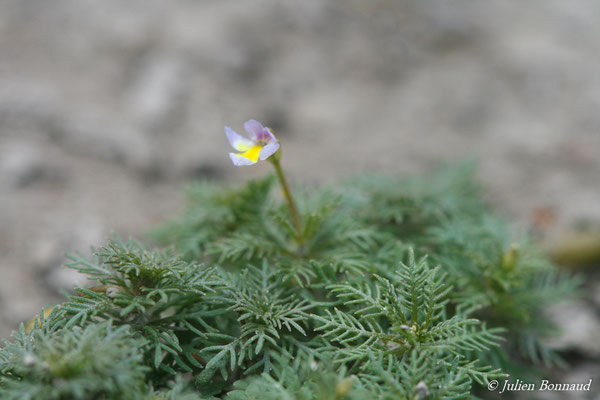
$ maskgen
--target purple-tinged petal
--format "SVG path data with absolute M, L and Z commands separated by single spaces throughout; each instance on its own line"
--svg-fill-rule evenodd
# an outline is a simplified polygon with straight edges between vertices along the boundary
M 239 151 L 246 151 L 250 148 L 256 144 L 252 141 L 243 137 L 236 132 L 231 128 L 226 126 L 225 131 L 228 140 L 231 146 L 235 149 Z
M 259 122 L 255 120 L 252 119 L 247 121 L 244 124 L 244 128 L 249 135 L 252 140 L 257 141 L 261 140 L 261 139 L 264 135 L 263 131 L 265 130 L 264 126 Z
M 272 155 L 278 150 L 280 146 L 279 143 L 275 142 L 273 143 L 268 144 L 261 149 L 259 155 L 260 160 L 264 160 L 271 156 Z
M 265 130 L 266 135 L 265 140 L 265 142 L 269 144 L 278 142 L 275 136 L 270 128 L 266 127 Z
M 247 158 L 235 153 L 229 153 L 229 156 L 231 160 L 235 166 L 241 166 L 252 165 L 256 163 Z

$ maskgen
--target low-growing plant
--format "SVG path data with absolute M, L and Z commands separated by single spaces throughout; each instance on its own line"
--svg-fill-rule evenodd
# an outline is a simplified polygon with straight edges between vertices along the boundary
M 341 188 L 291 193 L 280 164 L 281 149 L 271 130 L 252 120 L 245 125 L 249 140 L 226 128 L 231 145 L 241 153 L 230 153 L 234 165 L 251 165 L 262 159 L 272 162 L 276 173 L 239 188 L 204 182 L 189 187 L 189 207 L 181 217 L 155 232 L 153 237 L 167 248 L 160 250 L 148 249 L 138 242 L 114 237 L 104 247 L 92 251 L 92 257 L 71 253 L 68 266 L 86 275 L 93 284 L 78 288 L 62 303 L 48 309 L 26 328 L 22 326 L 0 351 L 0 394 L 6 399 L 307 399 L 435 399 L 468 398 L 491 379 L 562 361 L 543 341 L 552 328 L 541 312 L 545 306 L 572 293 L 578 280 L 559 273 L 528 240 L 513 241 L 502 223 L 491 216 L 472 177 L 473 164 L 466 164 L 429 176 L 407 179 L 373 176 L 347 181 Z M 280 181 L 284 202 L 272 192 L 276 179 Z

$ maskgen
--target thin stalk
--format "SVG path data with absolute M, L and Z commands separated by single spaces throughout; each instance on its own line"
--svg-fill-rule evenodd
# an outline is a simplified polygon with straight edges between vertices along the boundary
M 302 226 L 300 221 L 299 214 L 296 207 L 288 185 L 285 177 L 282 170 L 279 160 L 280 157 L 278 153 L 275 157 L 271 157 L 270 161 L 271 161 L 274 167 L 281 185 L 283 192 L 284 196 L 286 200 L 292 216 L 296 230 L 298 234 L 298 238 L 299 240 L 302 234 Z

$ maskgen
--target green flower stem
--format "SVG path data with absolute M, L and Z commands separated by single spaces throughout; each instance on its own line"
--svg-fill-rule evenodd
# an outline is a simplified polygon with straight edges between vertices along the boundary
M 302 226 L 300 220 L 299 214 L 296 207 L 291 193 L 288 186 L 286 179 L 284 175 L 280 164 L 281 152 L 279 149 L 275 155 L 269 159 L 274 167 L 283 190 L 284 197 L 285 197 L 293 219 L 296 230 L 298 234 L 298 239 L 300 239 L 302 232 Z

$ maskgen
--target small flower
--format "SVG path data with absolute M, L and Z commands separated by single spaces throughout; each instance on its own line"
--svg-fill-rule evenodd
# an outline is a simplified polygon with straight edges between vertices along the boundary
M 229 127 L 225 127 L 225 132 L 227 136 L 228 140 L 232 147 L 242 153 L 229 153 L 230 158 L 235 166 L 254 165 L 259 159 L 264 160 L 271 156 L 278 150 L 280 145 L 270 129 L 265 127 L 259 122 L 255 120 L 250 120 L 244 123 L 244 130 L 249 134 L 250 139 L 245 138 L 237 133 Z

